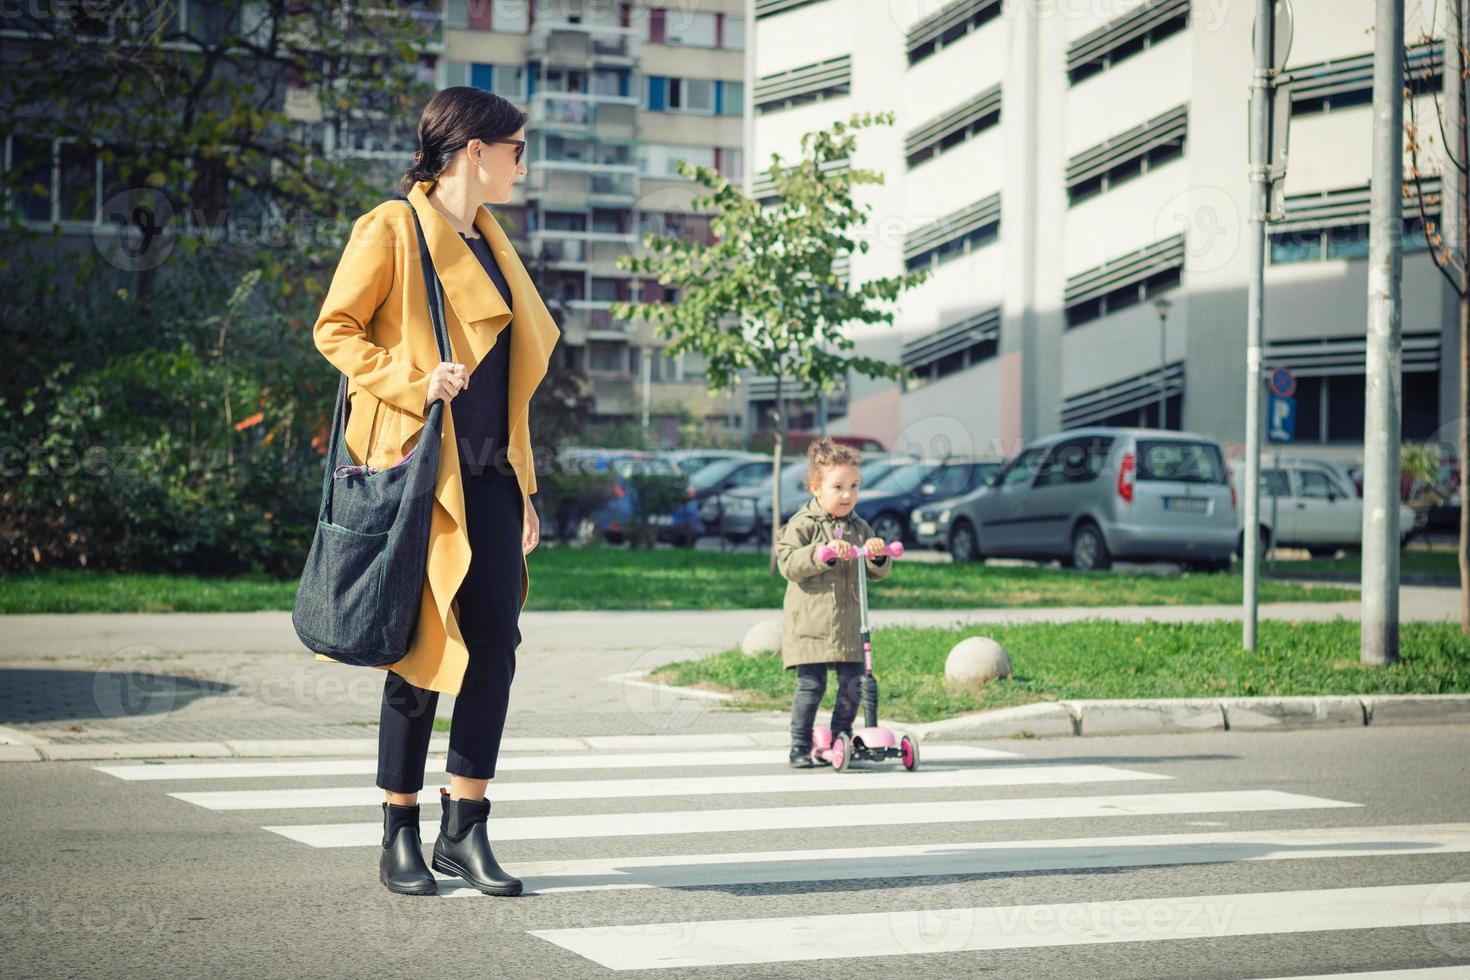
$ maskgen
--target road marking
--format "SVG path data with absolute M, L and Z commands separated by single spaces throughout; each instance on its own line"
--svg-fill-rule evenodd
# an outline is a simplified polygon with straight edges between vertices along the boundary
M 900 825 L 1026 820 L 1321 809 L 1362 806 L 1352 803 L 1271 790 L 1139 794 L 809 806 L 518 817 L 490 817 L 489 832 L 491 841 L 534 840 L 819 829 L 826 831 L 842 827 L 893 828 Z M 381 846 L 382 825 L 380 821 L 357 823 L 274 825 L 261 828 L 314 847 Z M 440 820 L 421 819 L 421 839 L 434 840 Z
M 676 752 L 609 753 L 589 751 L 573 754 L 542 756 L 500 756 L 496 772 L 660 768 L 690 768 L 761 765 L 787 767 L 787 750 L 758 748 Z M 376 774 L 377 762 L 375 757 L 293 761 L 99 765 L 93 768 L 126 781 L 160 781 Z M 1020 758 L 1020 753 L 962 745 L 940 744 L 922 747 L 923 762 L 978 761 Z M 428 759 L 426 774 L 443 773 L 444 755 Z M 864 763 L 853 763 L 854 772 L 864 768 Z
M 1347 973 L 1327 975 L 1300 976 L 1289 978 L 1276 978 L 1276 980 L 1470 980 L 1470 966 L 1453 966 L 1447 967 Z
M 1009 874 L 1031 872 L 1226 863 L 1254 861 L 1470 852 L 1470 823 L 1409 826 L 1350 827 L 1242 832 L 1195 833 L 789 850 L 521 862 L 511 868 L 530 892 L 548 892 L 721 886 L 726 885 L 930 876 Z M 441 884 L 441 894 L 480 895 L 467 884 L 461 891 L 442 886 L 459 880 L 445 877 Z
M 1166 775 L 1094 765 L 1018 765 L 979 769 L 960 769 L 836 774 L 828 770 L 801 773 L 597 780 L 537 781 L 498 783 L 488 795 L 493 803 L 557 800 L 817 793 L 871 793 L 885 791 L 946 789 L 1163 780 L 1173 778 Z M 373 785 L 292 789 L 171 792 L 172 797 L 212 810 L 304 809 L 357 806 L 378 807 L 384 800 L 384 792 Z
M 961 952 L 1402 927 L 1470 924 L 1470 903 L 1433 901 L 1436 893 L 1470 894 L 1470 882 L 1445 885 L 1428 884 L 1136 899 L 1108 902 L 932 909 L 765 918 L 674 922 L 536 930 L 529 933 L 613 970 L 704 967 L 946 952 Z

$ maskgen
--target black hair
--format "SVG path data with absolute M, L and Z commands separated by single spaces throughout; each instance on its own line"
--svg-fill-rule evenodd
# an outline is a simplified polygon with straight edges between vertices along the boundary
M 471 139 L 491 140 L 511 137 L 524 126 L 527 120 L 526 113 L 504 98 L 491 92 L 467 86 L 451 86 L 436 93 L 424 108 L 418 126 L 419 150 L 415 155 L 415 162 L 400 178 L 400 189 L 406 195 L 418 181 L 436 179 L 447 168 L 450 158 Z

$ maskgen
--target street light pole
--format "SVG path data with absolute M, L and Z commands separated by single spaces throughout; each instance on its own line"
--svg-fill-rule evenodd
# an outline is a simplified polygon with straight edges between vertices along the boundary
M 1246 352 L 1247 358 L 1245 432 L 1246 448 L 1241 555 L 1243 570 L 1243 601 L 1242 648 L 1253 653 L 1257 647 L 1260 553 L 1259 502 L 1262 382 L 1261 362 L 1263 345 L 1265 230 L 1271 180 L 1267 148 L 1275 70 L 1275 0 L 1256 0 L 1254 31 L 1254 63 L 1249 111 L 1249 174 L 1251 186 L 1251 204 L 1248 235 L 1249 261 Z
M 1160 296 L 1155 300 L 1154 305 L 1158 313 L 1160 326 L 1159 331 L 1159 345 L 1160 355 L 1158 409 L 1159 429 L 1167 429 L 1167 388 L 1166 384 L 1167 364 L 1167 350 L 1166 327 L 1167 316 L 1172 304 L 1166 296 Z

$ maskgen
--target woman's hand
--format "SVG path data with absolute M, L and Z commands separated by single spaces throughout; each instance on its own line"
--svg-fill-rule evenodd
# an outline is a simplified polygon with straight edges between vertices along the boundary
M 462 363 L 448 362 L 441 362 L 434 367 L 430 374 L 430 379 L 424 414 L 427 415 L 430 408 L 436 400 L 443 400 L 447 406 L 458 393 L 468 386 L 468 377 L 465 367 Z
M 870 538 L 863 544 L 868 557 L 876 558 L 883 556 L 886 552 L 887 545 L 881 537 L 874 536 Z
M 523 523 L 523 554 L 529 554 L 539 543 L 539 517 L 535 508 L 527 498 L 525 506 L 525 515 Z

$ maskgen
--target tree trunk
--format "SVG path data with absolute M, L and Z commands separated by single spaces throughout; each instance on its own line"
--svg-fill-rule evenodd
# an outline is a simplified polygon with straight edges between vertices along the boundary
M 1467 460 L 1470 456 L 1470 287 L 1469 276 L 1462 272 L 1462 289 L 1459 296 L 1459 404 L 1461 409 L 1458 438 L 1456 467 L 1459 474 L 1460 508 L 1458 554 L 1462 635 L 1470 635 L 1470 494 L 1466 485 Z
M 782 404 L 782 376 L 778 373 L 775 379 L 775 407 L 774 411 L 775 437 L 772 510 L 768 575 L 772 577 L 777 573 L 777 533 L 780 526 L 781 502 L 781 486 L 780 479 L 782 471 L 784 442 L 786 427 L 785 415 Z

